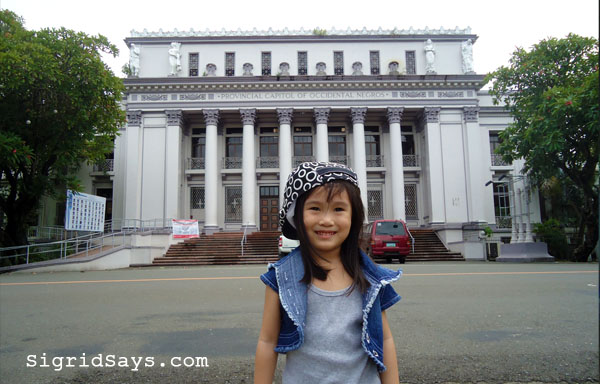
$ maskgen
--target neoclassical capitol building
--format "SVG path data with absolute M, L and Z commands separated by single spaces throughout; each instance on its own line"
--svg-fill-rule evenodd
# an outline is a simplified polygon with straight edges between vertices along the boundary
M 477 39 L 470 29 L 410 30 L 315 30 L 187 32 L 133 32 L 125 40 L 130 49 L 129 76 L 125 79 L 127 123 L 116 140 L 114 156 L 108 173 L 98 169 L 91 173 L 89 185 L 90 192 L 108 197 L 113 219 L 197 218 L 204 232 L 277 230 L 279 205 L 287 175 L 299 163 L 312 160 L 349 164 L 357 173 L 369 220 L 402 218 L 411 226 L 434 227 L 448 247 L 460 250 L 469 228 L 482 224 L 499 231 L 510 226 L 511 210 L 529 208 L 532 221 L 539 221 L 539 204 L 534 194 L 519 190 L 518 197 L 507 182 L 517 172 L 516 165 L 503 163 L 493 152 L 498 143 L 498 134 L 511 120 L 501 106 L 494 106 L 486 92 L 481 90 L 485 76 L 474 73 L 472 48 Z

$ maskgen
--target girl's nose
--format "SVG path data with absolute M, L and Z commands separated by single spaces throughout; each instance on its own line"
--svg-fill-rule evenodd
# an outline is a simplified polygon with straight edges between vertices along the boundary
M 325 210 L 327 211 L 324 211 L 322 217 L 321 215 L 320 224 L 323 225 L 332 225 L 333 223 L 332 216 L 332 212 L 329 211 L 329 210 Z

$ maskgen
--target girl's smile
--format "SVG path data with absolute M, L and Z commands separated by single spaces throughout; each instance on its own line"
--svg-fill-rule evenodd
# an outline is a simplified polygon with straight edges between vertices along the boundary
M 326 258 L 339 258 L 341 246 L 347 237 L 350 231 L 352 215 L 352 210 L 349 195 L 344 189 L 339 193 L 332 196 L 329 201 L 327 200 L 328 194 L 328 190 L 318 186 L 310 195 L 305 202 L 303 214 L 305 228 L 310 242 L 319 255 Z

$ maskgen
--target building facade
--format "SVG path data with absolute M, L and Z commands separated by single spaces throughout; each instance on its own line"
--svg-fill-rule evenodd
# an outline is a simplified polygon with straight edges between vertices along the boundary
M 278 210 L 286 178 L 295 165 L 304 161 L 330 161 L 347 164 L 357 172 L 368 219 L 405 219 L 409 226 L 434 227 L 448 247 L 460 250 L 471 229 L 488 225 L 500 234 L 526 200 L 533 221 L 540 221 L 537 197 L 530 191 L 515 200 L 517 164 L 505 164 L 492 152 L 499 143 L 498 134 L 511 120 L 502 107 L 494 106 L 486 91 L 481 91 L 485 77 L 473 72 L 472 44 L 478 39 L 470 30 L 381 30 L 309 31 L 133 32 L 125 40 L 130 49 L 129 75 L 125 80 L 127 122 L 116 139 L 114 157 L 101 169 L 91 170 L 88 185 L 91 193 L 110 194 L 112 219 L 139 219 L 196 218 L 205 232 L 277 230 Z

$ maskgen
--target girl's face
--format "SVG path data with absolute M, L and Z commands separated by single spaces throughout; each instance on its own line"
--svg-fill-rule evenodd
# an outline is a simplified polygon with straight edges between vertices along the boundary
M 339 257 L 342 243 L 346 240 L 350 231 L 352 218 L 352 209 L 348 193 L 343 189 L 338 193 L 332 195 L 330 200 L 327 202 L 328 190 L 321 186 L 314 189 L 305 201 L 303 209 L 304 226 L 310 243 L 319 254 L 324 257 L 331 256 Z

